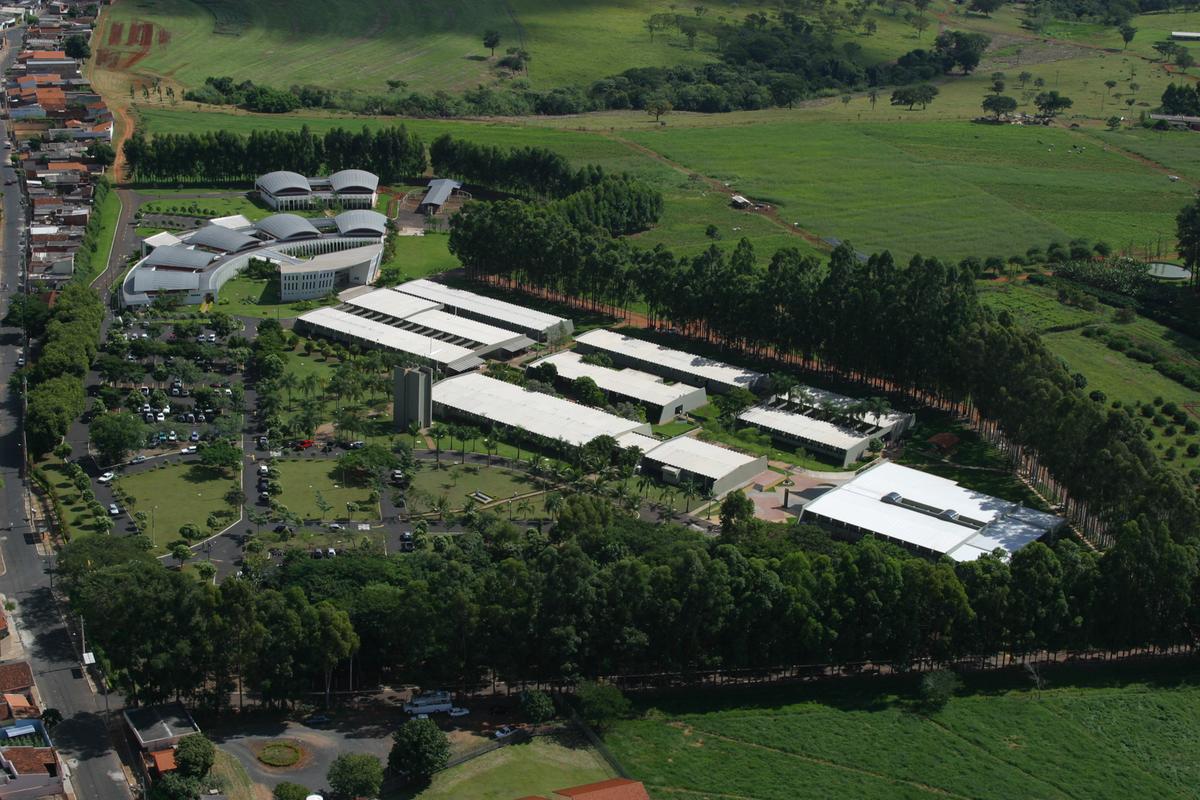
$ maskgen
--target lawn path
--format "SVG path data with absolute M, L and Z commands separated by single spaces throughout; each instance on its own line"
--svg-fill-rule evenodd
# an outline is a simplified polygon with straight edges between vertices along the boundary
M 668 724 L 674 727 L 685 727 L 698 731 L 711 738 L 742 746 L 765 751 L 806 762 L 895 784 L 901 784 L 936 796 L 957 798 L 961 800 L 973 800 L 967 795 L 961 795 L 944 789 L 919 782 L 893 776 L 871 770 L 846 765 L 805 754 L 788 751 L 720 734 L 698 727 L 693 723 L 674 722 Z

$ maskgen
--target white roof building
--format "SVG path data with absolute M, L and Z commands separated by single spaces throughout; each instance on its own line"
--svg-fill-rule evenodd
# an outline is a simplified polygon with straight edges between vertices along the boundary
M 683 484 L 693 480 L 702 488 L 709 489 L 715 497 L 720 497 L 746 483 L 769 468 L 767 457 L 755 457 L 684 435 L 663 442 L 645 452 L 643 456 L 642 469 L 656 468 L 665 482 L 673 484 Z
M 388 289 L 381 289 L 351 297 L 345 300 L 347 304 L 366 311 L 372 312 L 396 319 L 403 319 L 420 312 L 438 308 L 437 303 Z
M 851 427 L 768 405 L 759 405 L 747 409 L 738 416 L 739 421 L 752 425 L 792 444 L 814 450 L 840 459 L 843 467 L 856 461 L 868 447 L 871 436 Z
M 587 363 L 581 354 L 571 351 L 563 351 L 534 362 L 531 367 L 549 364 L 554 366 L 560 379 L 571 381 L 583 377 L 591 378 L 600 389 L 623 400 L 629 400 L 646 406 L 651 422 L 655 424 L 665 423 L 677 415 L 703 406 L 707 401 L 705 390 L 685 383 L 667 384 L 658 376 L 631 368 L 618 369 Z
M 604 329 L 594 329 L 576 337 L 578 348 L 584 352 L 605 352 L 616 362 L 635 367 L 672 380 L 683 381 L 716 393 L 722 393 L 737 388 L 752 390 L 766 379 L 763 374 L 704 357 L 673 349 Z
M 582 446 L 602 435 L 617 437 L 630 432 L 649 434 L 650 428 L 648 424 L 622 418 L 606 412 L 546 394 L 530 391 L 516 385 L 473 372 L 442 380 L 433 386 L 433 407 L 436 416 L 456 416 L 524 430 L 550 441 L 562 441 L 571 446 Z
M 405 353 L 418 359 L 435 364 L 451 372 L 460 372 L 480 366 L 484 362 L 470 349 L 349 313 L 335 308 L 321 308 L 301 315 L 297 320 L 297 326 L 309 328 L 329 337 L 370 347 L 379 347 Z
M 951 480 L 889 462 L 884 462 L 862 472 L 849 482 L 822 495 L 806 505 L 801 514 L 802 521 L 821 521 L 859 533 L 872 533 L 925 552 L 947 555 L 957 561 L 971 561 L 998 548 L 1010 554 L 1066 524 L 1062 518 L 962 487 Z
M 401 292 L 435 302 L 447 310 L 484 322 L 515 330 L 539 340 L 545 340 L 552 332 L 559 331 L 564 335 L 570 334 L 573 329 L 572 322 L 567 319 L 468 291 L 457 289 L 427 279 L 419 279 L 399 285 L 396 289 Z

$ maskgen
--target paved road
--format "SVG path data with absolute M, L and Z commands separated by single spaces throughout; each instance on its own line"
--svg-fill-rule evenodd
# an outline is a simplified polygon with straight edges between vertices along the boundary
M 50 556 L 34 543 L 25 510 L 24 486 L 20 476 L 21 452 L 19 437 L 17 400 L 8 392 L 8 382 L 20 353 L 21 331 L 0 328 L 0 480 L 4 514 L 3 527 L 12 526 L 0 540 L 4 571 L 0 576 L 0 592 L 17 605 L 16 615 L 21 634 L 45 706 L 59 709 L 65 717 L 52 736 L 71 772 L 77 797 L 104 800 L 124 800 L 130 796 L 119 762 L 106 729 L 104 698 L 93 692 L 82 671 L 77 647 L 51 595 Z M 0 286 L 0 303 L 6 310 L 9 299 L 18 289 L 19 252 L 16 239 L 24 220 L 18 186 L 5 187 L 3 239 L 0 243 Z M 6 68 L 19 48 L 21 30 L 9 31 L 0 68 Z M 6 180 L 14 176 L 7 165 L 1 170 Z M 112 696 L 114 712 L 121 707 L 120 697 Z M 0 120 L 0 135 L 7 139 L 8 131 Z

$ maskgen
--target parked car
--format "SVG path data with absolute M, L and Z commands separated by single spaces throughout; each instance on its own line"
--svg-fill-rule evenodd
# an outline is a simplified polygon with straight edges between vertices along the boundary
M 102 484 L 107 484 L 115 478 L 115 474 L 110 471 L 102 474 L 97 478 L 97 481 Z
M 329 717 L 323 714 L 314 714 L 305 718 L 304 721 L 307 725 L 315 725 L 326 724 L 331 721 Z
M 327 550 L 326 555 L 327 558 L 334 558 L 337 554 L 336 549 L 330 546 Z
M 315 445 L 315 440 L 307 439 L 297 442 L 296 447 L 297 449 L 302 450 L 309 449 Z
M 154 415 L 157 422 L 162 422 L 166 421 L 166 417 L 164 413 L 159 412 Z
M 349 449 L 360 449 L 364 447 L 366 443 L 363 441 L 353 441 L 348 444 Z
M 260 502 L 265 503 L 269 503 L 270 499 L 270 494 L 264 491 L 259 493 L 258 498 Z
M 465 708 L 459 707 L 454 707 L 448 712 L 450 717 L 463 717 L 469 715 L 469 710 Z
M 121 515 L 121 510 L 119 506 L 115 503 L 111 503 L 108 508 L 110 516 L 116 517 Z
M 334 531 L 339 531 L 343 529 L 341 523 L 331 522 L 327 524 L 328 529 Z
M 517 733 L 519 729 L 508 725 L 504 725 L 494 731 L 494 738 L 499 740 L 508 738 Z
M 135 456 L 131 459 L 131 463 L 136 464 L 141 463 L 147 460 L 147 457 L 139 454 L 140 455 Z
M 270 470 L 269 466 L 266 464 L 261 464 L 258 469 L 258 475 L 268 475 Z
M 196 442 L 200 440 L 200 435 L 198 431 L 192 430 L 189 436 L 189 441 Z
M 196 453 L 198 449 L 196 445 L 190 445 L 180 450 L 181 454 L 192 454 Z
M 178 436 L 175 430 L 170 430 L 168 434 L 168 441 L 173 442 L 178 441 Z
M 20 356 L 17 360 L 16 364 L 18 368 L 25 366 L 26 360 L 24 356 Z
M 276 525 L 272 530 L 276 533 L 283 533 L 290 532 L 291 529 L 285 523 L 281 523 Z

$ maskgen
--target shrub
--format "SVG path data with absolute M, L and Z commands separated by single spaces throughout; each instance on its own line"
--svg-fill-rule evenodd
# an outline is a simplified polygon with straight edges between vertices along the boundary
M 273 796 L 274 800 L 305 800 L 310 794 L 309 790 L 304 786 L 295 783 L 284 781 L 277 785 L 273 791 Z
M 521 696 L 521 709 L 524 716 L 533 723 L 541 723 L 552 719 L 555 715 L 554 705 L 550 697 L 544 691 L 525 691 Z
M 210 771 L 215 760 L 215 748 L 211 741 L 203 734 L 193 734 L 183 738 L 176 747 L 175 756 L 178 772 L 185 777 L 202 778 Z
M 583 719 L 596 730 L 604 730 L 617 720 L 627 716 L 631 709 L 631 704 L 617 686 L 586 681 L 578 685 L 577 694 Z
M 928 712 L 938 711 L 945 706 L 962 685 L 962 681 L 957 674 L 949 670 L 935 670 L 923 676 L 920 686 L 920 697 L 922 707 Z

